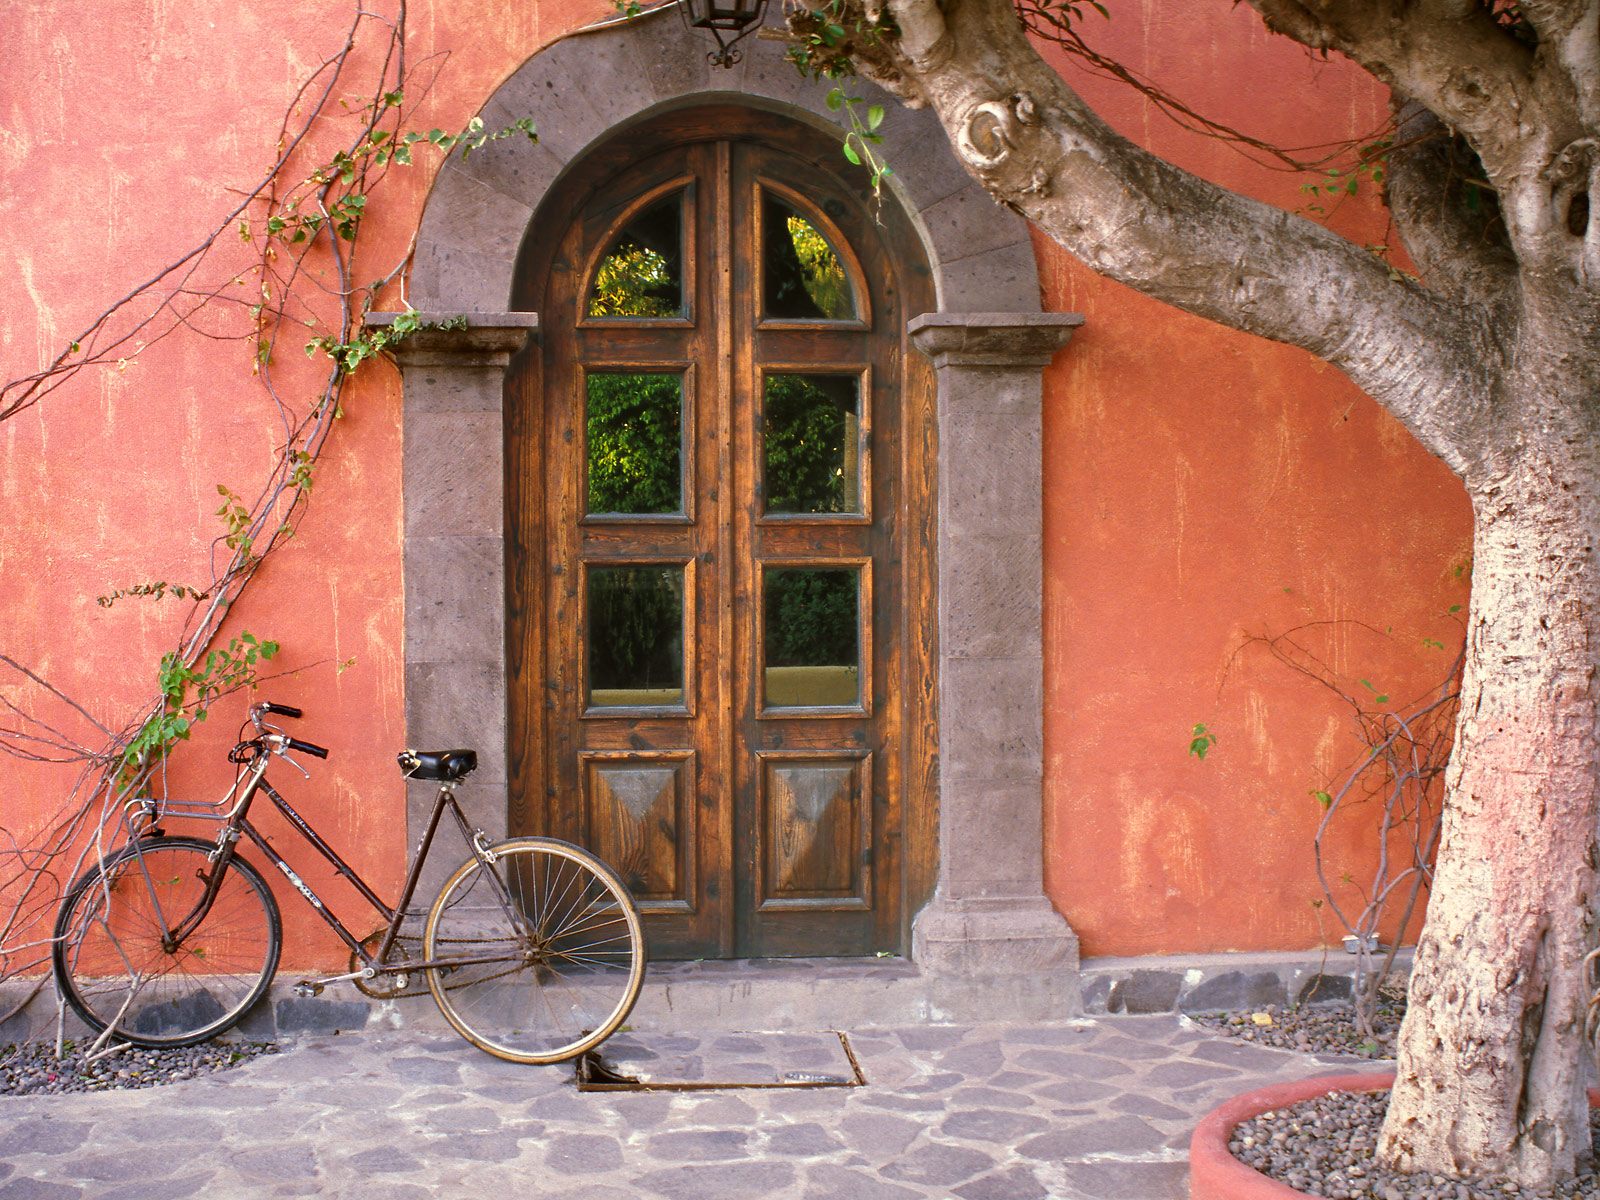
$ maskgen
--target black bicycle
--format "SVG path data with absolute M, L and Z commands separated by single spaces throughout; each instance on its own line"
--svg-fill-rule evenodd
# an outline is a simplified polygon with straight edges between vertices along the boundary
M 232 787 L 216 805 L 140 800 L 130 809 L 131 839 L 97 863 L 69 889 L 57 915 L 53 959 L 55 979 L 68 1004 L 92 1028 L 149 1048 L 191 1045 L 230 1029 L 266 994 L 279 963 L 283 933 L 277 903 L 257 868 L 238 852 L 242 833 L 350 948 L 349 971 L 299 981 L 296 993 L 313 996 L 343 980 L 378 998 L 422 994 L 419 976 L 451 1025 L 474 1045 L 502 1059 L 539 1065 L 574 1058 L 598 1045 L 626 1020 L 641 990 L 646 958 L 639 915 L 624 885 L 606 865 L 578 846 L 548 838 L 517 838 L 491 844 L 483 832 L 470 826 L 455 796 L 455 786 L 477 766 L 474 751 L 402 752 L 398 761 L 406 777 L 440 783 L 430 820 L 407 873 L 400 901 L 391 909 L 266 780 L 270 760 L 298 753 L 326 759 L 327 749 L 290 737 L 266 717 L 300 718 L 300 709 L 264 702 L 249 709 L 256 736 L 238 742 L 229 756 L 240 768 Z M 247 819 L 256 795 L 264 794 L 297 832 L 369 903 L 384 923 L 365 939 L 354 935 Z M 428 908 L 420 941 L 401 927 L 425 914 L 410 907 L 422 870 L 445 813 L 449 813 L 471 851 Z M 221 822 L 214 841 L 167 834 L 161 822 L 180 817 Z

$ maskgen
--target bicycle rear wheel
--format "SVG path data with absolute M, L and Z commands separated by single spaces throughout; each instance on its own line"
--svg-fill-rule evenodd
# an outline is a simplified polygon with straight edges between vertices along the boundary
M 97 863 L 71 888 L 57 915 L 53 953 L 55 979 L 70 1007 L 97 1033 L 115 1024 L 115 1036 L 144 1047 L 181 1047 L 202 1041 L 233 1026 L 266 991 L 275 972 L 281 948 L 281 923 L 277 906 L 260 874 L 237 855 L 226 866 L 209 909 L 181 943 L 173 944 L 168 934 L 195 912 L 205 896 L 214 845 L 194 839 L 161 837 L 142 840 Z
M 523 838 L 492 846 L 493 863 L 487 865 L 475 857 L 462 865 L 444 885 L 429 914 L 424 935 L 424 958 L 451 964 L 427 970 L 428 985 L 445 1018 L 468 1040 L 498 1058 L 543 1065 L 568 1060 L 598 1045 L 624 1022 L 641 990 L 646 957 L 639 915 L 624 885 L 610 869 L 581 848 L 553 839 Z

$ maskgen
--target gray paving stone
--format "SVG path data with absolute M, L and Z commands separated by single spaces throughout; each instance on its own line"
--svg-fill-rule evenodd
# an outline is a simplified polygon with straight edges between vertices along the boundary
M 885 1166 L 882 1173 L 885 1177 L 908 1183 L 947 1187 L 960 1183 L 997 1166 L 995 1156 L 972 1148 L 941 1143 L 930 1143 L 918 1147 L 915 1151 Z
M 946 1136 L 965 1140 L 1008 1144 L 1043 1131 L 1049 1125 L 1045 1120 L 1031 1115 L 998 1109 L 978 1109 L 953 1113 L 940 1125 L 940 1132 Z
M 882 1162 L 900 1155 L 925 1128 L 924 1123 L 886 1114 L 862 1113 L 850 1115 L 842 1124 L 841 1132 L 849 1147 L 864 1154 L 871 1160 Z
M 1151 1068 L 1142 1075 L 1142 1083 L 1157 1090 L 1170 1088 L 1174 1089 L 1239 1075 L 1237 1071 L 1230 1067 L 1189 1061 L 1163 1063 Z
M 559 1173 L 573 1176 L 613 1171 L 622 1166 L 622 1151 L 617 1139 L 609 1135 L 584 1133 L 566 1133 L 547 1140 L 544 1144 L 546 1167 Z
M 1093 1047 L 1094 1054 L 1120 1060 L 1137 1061 L 1151 1061 L 1175 1057 L 1177 1052 L 1162 1040 L 1135 1037 L 1120 1033 L 1100 1038 Z
M 1032 1107 L 1035 1103 L 1033 1097 L 1026 1092 L 1007 1090 L 990 1086 L 960 1087 L 948 1094 L 948 1107 L 1002 1108 L 1021 1109 Z
M 344 1160 L 344 1165 L 362 1174 L 416 1174 L 422 1166 L 415 1157 L 401 1149 L 390 1147 L 375 1147 L 359 1152 Z
M 287 1179 L 313 1176 L 317 1169 L 315 1152 L 308 1146 L 289 1144 L 278 1144 L 232 1150 L 227 1153 L 228 1165 L 232 1171 L 248 1179 L 274 1183 Z
M 749 1149 L 749 1135 L 744 1129 L 671 1132 L 652 1135 L 646 1146 L 648 1154 L 660 1160 L 671 1162 L 705 1162 L 734 1159 L 746 1157 Z
M 802 1124 L 781 1126 L 768 1132 L 767 1150 L 772 1155 L 784 1158 L 804 1158 L 817 1157 L 836 1153 L 844 1148 L 844 1143 L 836 1133 L 816 1123 L 809 1122 Z
M 11 1158 L 29 1154 L 54 1155 L 79 1148 L 89 1136 L 91 1126 L 83 1123 L 57 1119 L 45 1115 L 32 1117 L 19 1122 L 7 1130 L 0 1131 L 0 1157 Z
M 449 1059 L 429 1056 L 408 1056 L 395 1059 L 392 1065 L 392 1073 L 400 1079 L 408 1082 L 439 1085 L 460 1083 L 461 1071 L 460 1064 Z
M 1164 1134 L 1141 1118 L 1129 1115 L 1083 1120 L 1067 1128 L 1043 1134 L 1019 1145 L 1016 1150 L 1021 1155 L 1045 1162 L 1079 1159 L 1091 1154 L 1114 1153 L 1126 1155 L 1150 1153 L 1163 1148 Z
M 746 1200 L 788 1187 L 795 1179 L 795 1168 L 788 1163 L 748 1163 L 714 1164 L 652 1172 L 635 1180 L 640 1189 L 676 1200 Z
M 1225 1037 L 1211 1037 L 1197 1044 L 1188 1050 L 1189 1058 L 1249 1069 L 1253 1068 L 1270 1069 L 1283 1063 L 1286 1052 L 1253 1045 Z
M 74 1200 L 84 1194 L 77 1188 L 22 1176 L 0 1186 L 0 1200 Z
M 1019 1164 L 1003 1171 L 991 1172 L 953 1190 L 954 1194 L 964 1200 L 1052 1200 L 1049 1190 L 1039 1180 L 1032 1170 Z
M 1061 1051 L 1046 1051 L 1037 1055 L 1037 1066 L 1042 1070 L 1047 1070 L 1062 1078 L 1080 1078 L 1094 1080 L 1105 1080 L 1130 1074 L 1133 1068 L 1127 1063 L 1088 1053 Z
M 1038 1097 L 1069 1105 L 1085 1105 L 1119 1094 L 1117 1089 L 1104 1083 L 1081 1079 L 1070 1079 L 1038 1088 L 1034 1094 Z
M 1130 1197 L 1138 1197 L 1142 1200 L 1185 1200 L 1188 1196 L 1187 1165 L 1183 1163 L 1132 1163 L 1098 1162 L 1086 1164 L 1066 1164 L 1063 1169 L 1067 1181 L 1077 1194 L 1099 1200 L 1126 1200 Z
M 1119 1112 L 1160 1120 L 1180 1120 L 1192 1122 L 1192 1115 L 1185 1109 L 1177 1108 L 1149 1096 L 1138 1094 L 1123 1094 L 1110 1101 L 1108 1107 Z
M 808 1169 L 806 1189 L 803 1194 L 807 1200 L 919 1200 L 926 1195 L 924 1191 L 888 1182 L 865 1170 L 827 1164 L 819 1164 Z
M 504 1162 L 518 1159 L 521 1155 L 518 1137 L 514 1133 L 496 1132 L 456 1133 L 444 1136 L 429 1148 L 431 1154 L 443 1159 L 461 1159 L 479 1163 Z
M 150 1179 L 98 1193 L 95 1200 L 179 1200 L 199 1194 L 203 1189 L 207 1189 L 213 1176 L 208 1172 L 190 1174 L 170 1179 Z

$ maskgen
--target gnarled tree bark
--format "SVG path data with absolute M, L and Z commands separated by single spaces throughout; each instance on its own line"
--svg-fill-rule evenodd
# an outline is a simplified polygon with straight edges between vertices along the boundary
M 1525 0 L 1517 29 L 1486 0 L 1249 0 L 1271 27 L 1316 50 L 1343 53 L 1393 87 L 1401 132 L 1391 164 L 1391 211 L 1424 277 L 1415 281 L 1317 224 L 1219 188 L 1151 155 L 1113 132 L 1035 51 L 1008 0 L 847 0 L 847 21 L 882 30 L 847 47 L 860 69 L 913 104 L 933 107 L 967 168 L 989 191 L 1099 272 L 1219 324 L 1304 348 L 1343 370 L 1463 478 L 1477 519 L 1470 640 L 1441 850 L 1381 1153 L 1391 1165 L 1439 1173 L 1493 1172 L 1539 1187 L 1570 1176 L 1589 1146 L 1581 1078 L 1582 960 L 1592 942 L 1600 794 L 1600 225 L 1588 199 L 1600 186 L 1600 0 Z M 1474 224 L 1460 204 L 1463 185 L 1492 191 L 1498 207 Z

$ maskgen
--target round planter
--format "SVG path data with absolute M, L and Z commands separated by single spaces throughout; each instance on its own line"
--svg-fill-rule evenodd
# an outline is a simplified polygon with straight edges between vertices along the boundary
M 1325 1076 L 1273 1085 L 1231 1098 L 1205 1116 L 1192 1135 L 1190 1145 L 1190 1200 L 1295 1200 L 1306 1195 L 1241 1163 L 1229 1150 L 1229 1140 L 1236 1125 L 1261 1113 L 1293 1105 L 1332 1091 L 1379 1091 L 1393 1086 L 1393 1072 Z
M 1205 1116 L 1197 1127 L 1190 1141 L 1190 1200 L 1295 1200 L 1306 1195 L 1249 1167 L 1234 1157 L 1228 1147 L 1235 1126 L 1261 1113 L 1289 1106 L 1332 1091 L 1363 1092 L 1390 1089 L 1396 1076 L 1391 1072 L 1324 1076 L 1269 1086 L 1229 1099 Z M 1600 1107 L 1600 1089 L 1588 1089 L 1590 1108 Z

